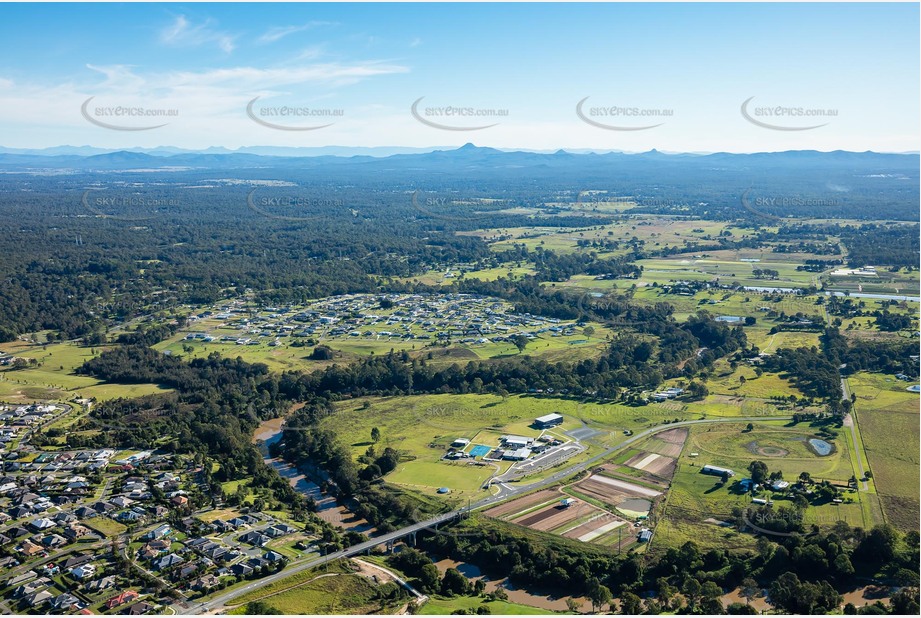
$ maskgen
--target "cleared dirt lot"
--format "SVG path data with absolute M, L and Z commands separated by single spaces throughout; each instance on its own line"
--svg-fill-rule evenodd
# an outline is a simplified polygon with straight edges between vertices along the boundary
M 661 492 L 623 481 L 596 474 L 577 484 L 573 488 L 587 496 L 607 503 L 616 506 L 631 498 L 638 498 L 653 499 L 661 495 Z
M 676 428 L 661 432 L 655 435 L 655 439 L 656 439 L 673 444 L 683 445 L 685 442 L 689 434 L 689 429 L 682 427 L 680 428 Z
M 620 491 L 609 485 L 592 480 L 596 477 L 591 477 L 575 485 L 573 488 L 583 494 L 589 497 L 615 506 L 630 497 L 627 493 Z
M 577 527 L 563 534 L 564 537 L 579 540 L 584 542 L 588 542 L 603 535 L 605 533 L 627 523 L 623 520 L 609 516 L 602 516 Z
M 515 524 L 527 527 L 537 531 L 555 533 L 564 537 L 581 541 L 601 543 L 604 537 L 612 530 L 627 523 L 623 518 L 578 498 L 568 507 L 561 506 L 560 501 L 566 495 L 554 490 L 544 490 L 486 511 L 486 515 L 507 520 Z M 538 508 L 535 511 L 515 517 L 517 514 L 530 508 Z M 549 500 L 554 501 L 541 507 L 537 506 Z M 632 541 L 633 535 L 628 534 L 627 539 Z
M 657 434 L 644 445 L 645 450 L 669 457 L 678 457 L 688 436 L 688 429 L 684 428 L 675 428 Z
M 655 453 L 642 452 L 636 455 L 626 462 L 625 465 L 658 476 L 669 479 L 673 476 L 676 466 L 676 459 Z
M 490 509 L 484 513 L 488 516 L 497 518 L 518 513 L 530 507 L 555 498 L 559 499 L 563 498 L 557 490 L 543 490 L 532 494 L 528 495 Z
M 525 526 L 541 531 L 548 531 L 577 520 L 583 517 L 597 513 L 604 513 L 601 510 L 583 501 L 579 501 L 568 507 L 557 504 L 550 505 L 530 514 L 512 521 L 517 524 Z
M 659 496 L 661 492 L 637 485 L 629 482 L 600 475 L 594 475 L 587 480 L 593 481 L 611 486 L 630 495 L 651 498 Z

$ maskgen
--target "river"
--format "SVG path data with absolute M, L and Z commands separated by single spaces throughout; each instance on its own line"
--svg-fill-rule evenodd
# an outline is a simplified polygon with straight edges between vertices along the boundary
M 337 502 L 334 496 L 322 492 L 319 486 L 308 478 L 293 465 L 278 458 L 270 458 L 268 451 L 269 445 L 279 441 L 282 437 L 283 417 L 262 421 L 254 433 L 252 441 L 259 446 L 265 462 L 271 466 L 297 490 L 313 499 L 317 505 L 317 515 L 324 520 L 347 531 L 361 532 L 372 535 L 375 531 L 374 526 L 364 519 L 359 517 Z

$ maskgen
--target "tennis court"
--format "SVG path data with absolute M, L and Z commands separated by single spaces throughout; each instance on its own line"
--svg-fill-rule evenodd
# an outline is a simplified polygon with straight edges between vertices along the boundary
M 479 445 L 474 445 L 469 452 L 470 457 L 480 457 L 486 455 L 490 452 L 491 448 L 489 446 Z

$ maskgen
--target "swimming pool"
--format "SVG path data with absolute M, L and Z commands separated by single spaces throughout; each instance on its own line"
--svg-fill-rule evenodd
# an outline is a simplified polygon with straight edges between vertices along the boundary
M 479 445 L 475 445 L 470 449 L 469 454 L 472 457 L 480 457 L 488 454 L 491 450 L 489 446 Z

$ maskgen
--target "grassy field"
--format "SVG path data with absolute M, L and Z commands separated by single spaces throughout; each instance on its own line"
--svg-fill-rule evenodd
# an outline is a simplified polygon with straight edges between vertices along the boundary
M 918 394 L 904 391 L 908 383 L 880 374 L 859 373 L 848 378 L 849 389 L 857 395 L 856 408 L 860 434 L 864 444 L 874 483 L 888 521 L 905 530 L 917 529 L 919 513 L 919 411 Z
M 505 601 L 487 601 L 481 597 L 469 596 L 461 596 L 449 598 L 438 596 L 433 596 L 416 613 L 422 615 L 449 615 L 460 609 L 471 609 L 476 610 L 479 606 L 490 608 L 492 614 L 505 615 L 541 615 L 557 613 L 552 611 Z
M 530 427 L 535 417 L 557 411 L 568 417 L 563 425 L 553 432 L 564 438 L 563 432 L 581 427 L 580 419 L 603 432 L 596 438 L 601 443 L 623 439 L 622 429 L 637 429 L 655 422 L 646 417 L 653 412 L 616 405 L 585 404 L 570 400 L 545 397 L 513 396 L 503 399 L 499 396 L 468 394 L 356 399 L 338 404 L 339 412 L 321 423 L 336 432 L 345 444 L 350 445 L 356 458 L 371 445 L 370 436 L 372 427 L 377 427 L 382 434 L 377 451 L 389 446 L 404 453 L 404 461 L 385 480 L 430 493 L 442 486 L 453 489 L 448 499 L 481 496 L 479 486 L 496 471 L 493 466 L 471 466 L 464 463 L 450 463 L 440 460 L 455 438 L 468 438 L 475 444 L 496 445 L 500 434 L 536 436 L 541 432 Z M 671 417 L 671 410 L 655 415 L 661 420 Z M 499 467 L 504 471 L 509 464 L 503 463 Z
M 730 468 L 736 472 L 735 480 L 747 477 L 747 465 L 754 460 L 763 460 L 771 471 L 780 470 L 786 479 L 792 482 L 803 472 L 808 472 L 817 480 L 827 480 L 845 486 L 853 471 L 850 448 L 842 428 L 833 454 L 819 458 L 802 441 L 814 435 L 814 429 L 805 424 L 790 427 L 779 421 L 756 422 L 753 432 L 744 432 L 744 425 L 725 424 L 694 427 L 679 459 L 676 473 L 653 539 L 655 549 L 680 545 L 689 540 L 694 540 L 703 546 L 733 549 L 754 547 L 754 536 L 740 533 L 731 527 L 719 526 L 720 521 L 732 521 L 731 510 L 734 506 L 745 507 L 751 503 L 751 496 L 732 490 L 732 481 L 724 487 L 718 487 L 718 478 L 700 473 L 701 466 L 709 464 Z M 828 504 L 807 507 L 803 521 L 828 526 L 840 519 L 854 526 L 869 527 L 880 521 L 866 519 L 873 516 L 873 507 L 863 508 L 865 500 L 870 506 L 875 500 L 875 495 L 845 491 L 844 503 L 839 505 Z M 774 503 L 782 504 L 786 500 L 779 494 L 773 494 Z
M 234 600 L 235 604 L 241 601 L 244 605 L 233 610 L 231 614 L 246 614 L 245 603 L 251 600 L 251 595 L 288 615 L 321 614 L 364 614 L 377 613 L 381 604 L 376 600 L 377 586 L 366 577 L 352 574 L 336 573 L 325 574 L 311 571 L 311 577 L 304 583 L 283 591 L 264 597 L 264 591 L 272 586 Z M 289 578 L 279 583 L 288 582 Z
M 85 524 L 89 527 L 95 530 L 107 538 L 115 537 L 127 530 L 126 526 L 107 517 L 100 516 L 86 520 Z
M 443 270 L 432 270 L 412 277 L 398 278 L 397 280 L 430 285 L 450 285 L 461 276 L 468 279 L 477 279 L 485 281 L 492 281 L 502 277 L 510 279 L 519 279 L 525 276 L 537 273 L 532 267 L 508 263 L 492 268 L 484 268 L 472 270 L 460 267 Z
M 730 234 L 743 234 L 751 231 L 734 227 L 728 223 L 684 219 L 662 216 L 650 217 L 643 215 L 631 215 L 627 223 L 619 222 L 606 225 L 596 225 L 579 228 L 507 228 L 482 230 L 471 233 L 485 238 L 509 238 L 490 243 L 494 251 L 506 250 L 517 244 L 523 244 L 531 250 L 541 247 L 563 254 L 597 249 L 577 246 L 579 241 L 628 241 L 634 238 L 647 242 L 650 248 L 682 247 L 687 243 L 692 243 L 715 237 L 725 230 L 729 230 Z M 571 204 L 571 210 L 589 213 L 595 210 L 599 212 L 622 213 L 631 200 L 629 196 L 618 197 L 608 202 L 597 196 L 583 196 L 582 203 L 578 204 L 578 199 L 574 194 Z
M 120 385 L 106 383 L 90 377 L 77 375 L 73 372 L 77 367 L 109 348 L 104 346 L 90 347 L 68 342 L 35 345 L 22 341 L 0 344 L 0 351 L 24 358 L 37 360 L 38 365 L 16 370 L 8 368 L 0 370 L 0 399 L 13 403 L 47 400 L 65 400 L 77 397 L 94 398 L 103 400 L 120 397 L 128 398 L 169 391 L 155 384 Z
M 479 488 L 497 469 L 493 466 L 473 466 L 463 462 L 446 462 L 441 459 L 453 440 L 466 437 L 474 444 L 497 446 L 500 434 L 513 434 L 537 437 L 540 432 L 530 427 L 535 417 L 554 412 L 562 413 L 567 420 L 552 432 L 561 438 L 568 439 L 564 433 L 584 425 L 599 432 L 587 441 L 588 451 L 569 460 L 568 465 L 590 457 L 599 447 L 616 445 L 625 439 L 624 431 L 634 432 L 677 419 L 685 420 L 706 417 L 737 417 L 745 415 L 781 415 L 789 413 L 762 402 L 752 402 L 743 398 L 712 395 L 703 401 L 687 403 L 672 401 L 635 407 L 618 404 L 587 403 L 545 396 L 511 396 L 504 399 L 495 395 L 460 395 L 447 394 L 404 397 L 364 398 L 337 403 L 338 412 L 320 423 L 335 432 L 345 444 L 350 445 L 356 459 L 371 446 L 371 429 L 376 426 L 382 435 L 375 450 L 391 447 L 401 452 L 403 459 L 396 470 L 385 477 L 387 481 L 433 495 L 436 489 L 446 486 L 453 491 L 443 499 L 454 501 L 483 495 Z M 534 480 L 553 472 L 549 470 L 528 478 Z M 503 462 L 499 467 L 503 472 L 509 465 Z M 766 373 L 761 379 L 771 380 Z

